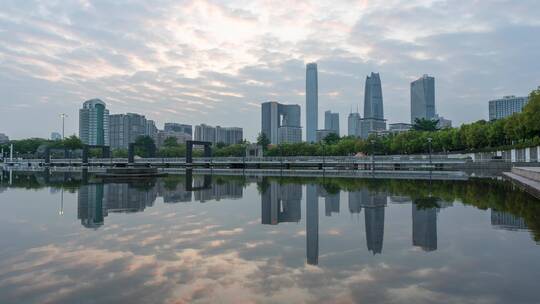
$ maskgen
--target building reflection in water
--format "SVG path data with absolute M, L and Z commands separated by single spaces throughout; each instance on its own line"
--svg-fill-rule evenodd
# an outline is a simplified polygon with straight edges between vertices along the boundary
M 367 189 L 363 189 L 360 196 L 361 198 L 360 204 L 364 209 L 365 220 L 366 238 L 367 246 L 368 250 L 374 254 L 378 254 L 382 253 L 384 233 L 385 208 L 387 204 L 387 195 L 383 193 L 371 192 Z
M 191 201 L 193 196 L 197 201 L 204 202 L 210 200 L 231 199 L 241 198 L 243 193 L 243 183 L 236 180 L 213 182 L 211 176 L 196 176 L 193 180 L 194 185 L 191 191 L 186 190 L 186 184 L 183 179 L 168 181 L 166 185 L 164 180 L 148 180 L 141 183 L 115 183 L 87 184 L 80 186 L 78 194 L 78 218 L 83 226 L 96 229 L 104 224 L 104 218 L 110 213 L 127 213 L 140 212 L 153 205 L 158 196 L 162 196 L 166 203 Z M 295 210 L 291 210 L 297 206 L 286 207 L 283 217 L 290 213 L 298 222 L 300 218 L 301 185 L 298 185 L 300 192 L 297 207 L 298 215 L 294 215 Z M 286 190 L 284 195 L 288 195 Z
M 421 247 L 425 251 L 435 251 L 437 248 L 437 217 L 438 209 L 433 207 L 429 208 L 422 208 L 413 202 L 412 207 L 412 224 L 413 246 Z
M 491 208 L 491 225 L 496 228 L 500 229 L 509 230 L 527 230 L 528 228 L 523 218 L 519 217 L 507 212 L 498 211 Z
M 319 196 L 324 198 L 325 202 L 325 216 L 331 216 L 333 212 L 339 214 L 340 208 L 340 191 L 338 190 L 334 190 L 330 192 L 323 186 L 319 186 L 318 188 L 318 192 Z
M 318 263 L 319 246 L 318 233 L 318 224 L 319 219 L 318 208 L 318 204 L 317 185 L 312 184 L 308 184 L 306 187 L 306 243 L 307 259 L 307 263 L 311 265 L 317 265 Z
M 78 193 L 78 219 L 80 219 L 83 226 L 88 228 L 92 228 L 96 229 L 104 224 L 104 218 L 106 215 L 106 209 L 103 208 L 104 194 L 104 184 L 90 184 L 81 186 Z
M 301 219 L 301 209 L 302 189 L 302 185 L 298 184 L 289 184 L 281 185 L 275 181 L 271 181 L 261 195 L 261 223 L 267 225 L 275 225 L 282 222 L 299 222 Z

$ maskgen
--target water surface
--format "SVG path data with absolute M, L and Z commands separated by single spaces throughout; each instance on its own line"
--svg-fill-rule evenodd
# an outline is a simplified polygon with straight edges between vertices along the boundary
M 0 189 L 0 303 L 122 303 L 247 302 L 280 303 L 287 302 L 344 303 L 539 303 L 538 280 L 540 272 L 540 202 L 502 181 L 483 179 L 452 181 L 363 180 L 359 179 L 198 176 L 177 176 L 133 182 L 106 182 L 76 173 L 13 173 L 3 173 Z

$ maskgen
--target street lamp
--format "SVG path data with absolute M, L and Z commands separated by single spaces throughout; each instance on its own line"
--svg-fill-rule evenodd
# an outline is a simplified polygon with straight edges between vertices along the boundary
M 432 160 L 432 139 L 433 138 L 429 137 L 426 139 L 428 140 L 429 150 L 429 158 L 430 168 L 431 170 Z
M 62 113 L 63 114 L 60 114 L 61 119 L 62 117 L 62 140 L 64 140 L 65 126 L 65 118 L 69 116 L 68 115 L 64 113 Z

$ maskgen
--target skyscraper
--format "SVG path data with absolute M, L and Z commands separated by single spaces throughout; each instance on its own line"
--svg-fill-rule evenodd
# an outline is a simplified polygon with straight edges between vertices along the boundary
M 329 110 L 325 112 L 325 129 L 328 130 L 332 131 L 332 133 L 334 133 L 339 136 L 340 135 L 339 120 L 339 113 L 333 113 Z
M 366 77 L 364 99 L 364 117 L 361 121 L 361 138 L 367 138 L 372 131 L 386 130 L 386 122 L 384 118 L 383 103 L 382 89 L 380 77 L 378 73 L 373 73 L 372 71 L 371 75 Z
M 306 142 L 316 142 L 316 134 L 318 127 L 318 86 L 317 67 L 317 63 L 308 63 L 306 67 Z
M 435 119 L 435 81 L 434 77 L 429 76 L 426 74 L 420 78 L 410 83 L 411 113 L 411 123 L 415 123 L 415 119 Z
M 109 112 L 106 108 L 106 104 L 99 99 L 91 99 L 83 103 L 83 108 L 79 110 L 79 136 L 83 144 L 92 145 L 100 145 L 109 146 Z
M 272 101 L 263 103 L 261 107 L 261 132 L 269 139 L 271 144 L 288 143 L 294 143 L 301 142 L 302 138 L 301 137 L 300 115 L 301 110 L 299 105 L 286 105 Z
M 357 113 L 350 113 L 348 117 L 348 131 L 347 135 L 349 136 L 353 136 L 358 138 L 361 137 L 361 118 L 360 114 L 356 112 Z
M 371 75 L 366 77 L 365 85 L 364 106 L 364 118 L 366 119 L 370 118 L 382 120 L 384 119 L 382 89 L 380 77 L 378 73 L 373 73 L 372 71 Z

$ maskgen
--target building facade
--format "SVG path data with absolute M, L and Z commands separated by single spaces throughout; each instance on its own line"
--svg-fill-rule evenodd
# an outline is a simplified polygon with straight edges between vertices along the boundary
M 79 137 L 83 144 L 92 145 L 100 145 L 109 146 L 109 112 L 106 108 L 106 104 L 99 99 L 91 99 L 83 103 L 83 107 L 79 111 Z
M 176 123 L 172 123 L 170 122 L 164 124 L 164 131 L 181 132 L 188 134 L 191 136 L 193 135 L 192 129 L 192 125 Z
M 317 63 L 308 63 L 306 67 L 306 142 L 315 142 L 318 126 L 318 86 Z
M 214 144 L 221 143 L 228 145 L 241 143 L 243 140 L 243 129 L 236 127 L 224 127 L 218 126 L 214 127 L 204 124 L 195 126 L 195 134 L 194 139 L 198 141 L 208 141 Z
M 333 113 L 329 110 L 325 112 L 325 128 L 326 130 L 330 130 L 334 133 L 339 136 L 340 135 L 339 118 L 339 113 Z
M 411 119 L 411 123 L 415 123 L 415 119 L 434 119 L 436 114 L 435 107 L 435 81 L 434 77 L 429 76 L 426 74 L 420 78 L 410 83 L 410 93 Z
M 109 138 L 111 149 L 128 149 L 130 143 L 134 143 L 138 137 L 148 135 L 148 122 L 144 115 L 133 113 L 129 113 L 125 114 L 114 114 L 109 116 Z
M 369 76 L 366 77 L 364 99 L 364 117 L 361 123 L 361 138 L 367 138 L 369 133 L 373 131 L 377 131 L 386 130 L 386 121 L 384 118 L 383 102 L 382 87 L 380 78 L 380 74 L 372 72 Z
M 263 103 L 261 107 L 261 133 L 265 134 L 270 141 L 271 144 L 288 143 L 296 143 L 302 141 L 302 130 L 300 124 L 301 119 L 300 116 L 301 111 L 299 105 L 285 105 L 273 101 Z
M 159 148 L 163 147 L 165 142 L 167 138 L 171 138 L 171 137 L 175 139 L 177 144 L 185 144 L 187 140 L 191 140 L 192 139 L 191 135 L 188 134 L 183 132 L 171 131 L 159 130 L 157 133 L 155 140 L 156 146 Z
M 333 134 L 334 134 L 334 132 L 333 130 L 319 129 L 321 130 L 317 130 L 316 137 L 316 142 L 320 142 L 324 140 L 328 135 Z
M 505 96 L 501 99 L 489 100 L 489 120 L 495 120 L 504 118 L 510 116 L 515 113 L 520 113 L 525 105 L 526 105 L 528 101 L 528 97 L 518 97 L 511 95 L 513 96 Z
M 3 133 L 0 133 L 0 144 L 5 144 L 9 142 L 9 137 Z
M 353 136 L 357 138 L 361 138 L 361 118 L 360 114 L 357 112 L 355 113 L 350 113 L 348 117 L 348 131 L 347 135 L 349 136 Z
M 393 132 L 394 133 L 399 133 L 406 132 L 412 129 L 412 125 L 407 123 L 393 123 L 389 124 L 389 131 Z
M 56 140 L 60 140 L 62 139 L 62 135 L 60 133 L 56 132 L 51 132 L 50 139 L 56 141 Z

